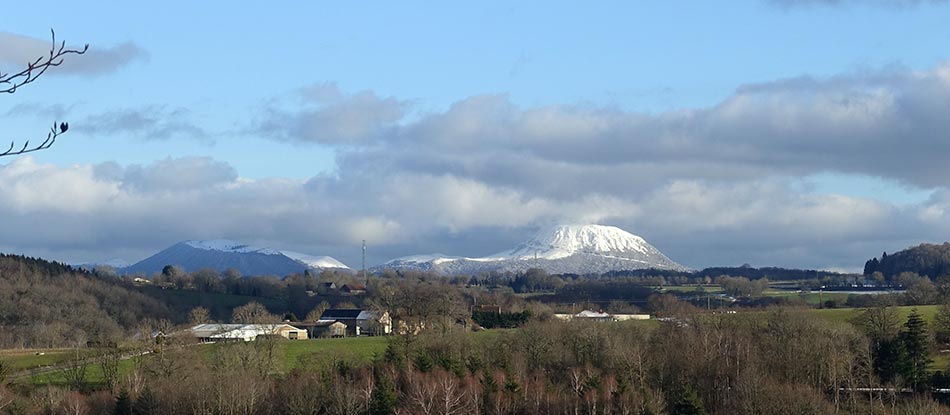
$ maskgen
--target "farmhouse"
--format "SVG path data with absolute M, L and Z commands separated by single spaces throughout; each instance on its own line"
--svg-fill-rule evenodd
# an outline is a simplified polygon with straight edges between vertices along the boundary
M 191 333 L 202 342 L 235 341 L 241 340 L 246 341 L 253 341 L 262 336 L 279 336 L 284 338 L 293 340 L 302 339 L 307 339 L 307 331 L 287 324 L 201 324 L 191 328 Z
M 362 284 L 357 283 L 355 284 L 346 284 L 341 287 L 341 291 L 345 294 L 352 295 L 360 295 L 365 294 L 366 290 L 366 286 Z
M 320 317 L 320 321 L 337 321 L 346 325 L 346 335 L 389 335 L 392 331 L 392 321 L 387 311 L 382 312 L 357 309 L 327 309 Z

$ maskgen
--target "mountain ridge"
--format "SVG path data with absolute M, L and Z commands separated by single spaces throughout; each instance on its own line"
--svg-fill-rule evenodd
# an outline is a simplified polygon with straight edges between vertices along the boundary
M 308 270 L 319 270 L 328 268 L 351 269 L 334 258 L 327 256 L 315 256 L 289 251 L 282 251 L 266 247 L 262 247 L 226 239 L 213 239 L 211 240 L 188 240 L 179 242 L 138 262 L 118 270 L 121 274 L 133 274 L 142 273 L 149 275 L 159 272 L 167 265 L 181 266 L 185 271 L 194 271 L 198 269 L 207 268 L 223 271 L 229 268 L 235 268 L 245 275 L 287 275 Z

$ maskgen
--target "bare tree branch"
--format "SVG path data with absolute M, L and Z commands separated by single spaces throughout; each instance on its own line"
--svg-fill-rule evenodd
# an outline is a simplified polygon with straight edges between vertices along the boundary
M 65 40 L 58 45 L 55 36 L 55 32 L 51 28 L 52 43 L 48 56 L 42 56 L 33 61 L 28 63 L 26 68 L 19 72 L 14 74 L 4 73 L 0 72 L 0 93 L 14 93 L 21 86 L 33 82 L 42 75 L 51 67 L 59 66 L 63 63 L 65 54 L 84 54 L 88 49 L 89 45 L 87 43 L 81 50 L 75 49 L 65 49 Z
M 58 44 L 55 37 L 55 31 L 51 29 L 52 40 L 49 55 L 39 57 L 35 60 L 28 63 L 26 68 L 19 72 L 13 74 L 0 72 L 0 93 L 15 93 L 19 87 L 33 82 L 46 72 L 51 67 L 60 66 L 64 60 L 64 56 L 70 54 L 83 55 L 88 49 L 88 43 L 81 49 L 67 49 L 64 41 Z M 30 147 L 28 139 L 17 151 L 14 140 L 6 151 L 0 153 L 0 157 L 16 155 L 42 150 L 48 148 L 54 144 L 57 137 L 68 130 L 68 123 L 54 123 L 45 140 L 40 144 L 34 147 Z
M 11 155 L 16 155 L 23 154 L 45 149 L 51 147 L 55 142 L 57 137 L 68 130 L 68 123 L 62 122 L 57 129 L 55 122 L 51 128 L 45 140 L 40 144 L 31 148 L 29 146 L 29 141 L 26 141 L 22 147 L 18 150 L 14 151 L 15 142 L 11 142 L 8 150 L 0 153 L 0 157 Z

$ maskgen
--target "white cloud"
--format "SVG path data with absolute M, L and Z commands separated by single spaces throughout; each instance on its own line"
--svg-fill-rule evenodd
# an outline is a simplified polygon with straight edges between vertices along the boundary
M 57 74 L 64 75 L 98 76 L 113 72 L 133 62 L 148 60 L 148 52 L 131 42 L 127 42 L 109 47 L 90 46 L 89 50 L 83 55 L 65 55 L 63 64 L 48 72 L 47 75 Z M 28 62 L 32 62 L 41 57 L 48 56 L 52 45 L 50 39 L 41 39 L 0 31 L 0 42 L 3 46 L 0 50 L 0 64 L 7 68 L 25 69 Z M 75 46 L 72 42 L 67 42 L 67 49 L 82 50 L 84 46 Z M 62 40 L 57 37 L 57 44 Z
M 409 102 L 368 93 L 346 94 L 330 83 L 302 89 L 292 98 L 303 102 L 304 109 L 288 111 L 286 99 L 273 104 L 258 129 L 279 139 L 334 147 L 339 170 L 304 180 L 242 178 L 229 164 L 209 158 L 164 159 L 145 166 L 105 163 L 93 166 L 54 167 L 21 157 L 0 168 L 0 227 L 10 230 L 0 244 L 69 253 L 87 247 L 109 251 L 101 259 L 131 247 L 145 254 L 182 239 L 225 237 L 250 241 L 281 241 L 295 251 L 338 256 L 349 263 L 358 258 L 358 242 L 366 238 L 373 246 L 371 262 L 427 250 L 464 255 L 490 255 L 551 222 L 595 222 L 618 225 L 649 239 L 675 259 L 694 267 L 749 262 L 765 265 L 852 268 L 882 250 L 892 251 L 918 242 L 943 240 L 950 227 L 947 191 L 950 166 L 943 160 L 950 149 L 950 85 L 945 64 L 928 71 L 892 70 L 819 79 L 803 77 L 745 86 L 717 105 L 653 114 L 579 105 L 520 107 L 503 95 L 474 96 L 460 101 L 443 111 L 409 116 Z M 821 173 L 877 178 L 913 188 L 934 189 L 931 199 L 917 204 L 803 189 L 800 180 Z M 147 110 L 90 124 L 125 131 L 158 131 L 167 117 L 150 118 Z M 83 235 L 71 241 L 60 232 Z
M 369 144 L 374 138 L 395 128 L 396 124 L 406 115 L 407 104 L 392 97 L 383 98 L 370 91 L 364 91 L 351 95 L 345 95 L 333 84 L 320 84 L 300 89 L 298 96 L 304 106 L 296 105 L 292 109 L 276 106 L 266 107 L 264 115 L 251 130 L 252 133 L 262 134 L 286 141 L 298 141 L 338 145 L 360 145 Z
M 156 140 L 162 140 L 174 137 L 180 137 L 203 140 L 210 136 L 205 129 L 191 120 L 191 111 L 184 108 L 171 108 L 161 105 L 151 105 L 135 108 L 128 108 L 110 111 L 91 115 L 80 121 L 75 123 L 74 132 L 93 136 L 100 135 L 128 134 L 142 138 Z

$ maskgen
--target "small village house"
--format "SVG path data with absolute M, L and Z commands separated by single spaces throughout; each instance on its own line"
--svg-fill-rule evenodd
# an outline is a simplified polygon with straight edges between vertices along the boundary
M 366 290 L 366 286 L 364 284 L 356 283 L 354 284 L 346 284 L 341 287 L 340 291 L 345 294 L 352 295 L 360 295 L 365 294 Z

